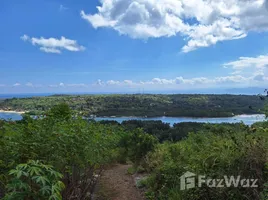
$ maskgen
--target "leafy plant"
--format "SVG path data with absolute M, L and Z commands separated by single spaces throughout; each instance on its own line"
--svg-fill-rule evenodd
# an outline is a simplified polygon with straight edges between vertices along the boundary
M 268 179 L 267 170 L 265 166 L 268 160 L 268 142 L 267 129 L 258 127 L 253 133 L 251 129 L 243 126 L 230 128 L 226 125 L 214 125 L 209 127 L 206 131 L 202 131 L 196 134 L 191 133 L 188 138 L 176 143 L 166 143 L 159 145 L 155 150 L 149 154 L 147 161 L 151 175 L 148 179 L 147 183 L 149 187 L 148 195 L 160 199 L 169 199 L 173 200 L 188 199 L 194 200 L 203 199 L 215 200 L 234 199 L 260 199 L 263 188 Z M 180 178 L 186 171 L 212 178 L 223 178 L 225 175 L 230 176 L 240 176 L 249 179 L 257 179 L 259 187 L 255 188 L 232 187 L 214 188 L 204 186 L 182 191 L 180 189 Z
M 62 198 L 67 200 L 75 197 L 81 200 L 90 198 L 93 193 L 94 187 L 98 179 L 96 178 L 102 171 L 104 166 L 117 161 L 119 153 L 118 144 L 122 137 L 127 134 L 122 128 L 114 126 L 102 124 L 86 120 L 79 116 L 71 115 L 72 111 L 65 105 L 60 105 L 47 112 L 49 115 L 33 119 L 25 114 L 23 120 L 16 122 L 4 122 L 0 126 L 0 198 L 7 192 L 3 189 L 6 185 L 11 183 L 10 179 L 14 177 L 8 175 L 9 170 L 16 168 L 21 163 L 28 163 L 29 160 L 40 160 L 41 163 L 47 163 L 54 167 L 52 168 L 63 175 L 60 180 L 64 183 L 65 187 L 61 193 Z M 17 190 L 14 190 L 13 196 Z
M 43 164 L 39 161 L 31 160 L 25 164 L 21 164 L 17 165 L 15 169 L 10 170 L 9 174 L 11 178 L 10 182 L 7 185 L 7 193 L 3 200 L 20 200 L 26 199 L 33 200 L 37 199 L 44 200 L 60 200 L 62 199 L 61 195 L 61 191 L 64 189 L 64 185 L 62 181 L 60 181 L 64 176 L 58 172 L 54 170 L 52 166 Z
M 158 142 L 156 138 L 154 136 L 147 134 L 142 131 L 142 129 L 137 129 L 132 131 L 132 133 L 127 135 L 121 139 L 120 144 L 120 145 L 123 149 L 124 147 L 125 153 L 128 157 L 133 163 L 135 168 L 139 166 L 143 161 L 148 152 L 153 151 Z

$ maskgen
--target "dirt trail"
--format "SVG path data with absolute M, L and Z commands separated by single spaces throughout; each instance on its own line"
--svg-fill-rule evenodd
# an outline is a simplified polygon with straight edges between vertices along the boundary
M 94 200 L 142 200 L 144 199 L 141 193 L 136 187 L 135 185 L 133 176 L 129 175 L 127 172 L 128 168 L 132 166 L 130 165 L 123 165 L 117 164 L 106 170 L 105 170 L 100 178 L 99 182 L 96 187 L 96 194 L 94 198 Z

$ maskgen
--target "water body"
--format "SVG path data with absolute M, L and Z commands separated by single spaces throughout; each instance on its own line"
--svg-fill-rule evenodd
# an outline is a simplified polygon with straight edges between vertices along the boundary
M 22 118 L 21 114 L 17 113 L 10 113 L 4 112 L 0 112 L 0 119 L 9 120 L 13 120 L 13 121 L 17 120 L 21 120 Z
M 43 97 L 53 95 L 50 93 L 42 93 L 30 94 L 24 93 L 26 94 L 0 94 L 0 99 L 4 99 L 19 98 L 26 98 L 39 97 Z
M 265 120 L 265 115 L 256 114 L 254 115 L 239 115 L 232 117 L 211 118 L 202 118 L 182 117 L 158 117 L 152 118 L 132 117 L 99 117 L 95 118 L 96 121 L 107 120 L 114 120 L 120 123 L 123 121 L 130 120 L 160 120 L 163 122 L 168 123 L 171 125 L 175 124 L 173 123 L 190 122 L 210 123 L 237 123 L 242 122 L 247 125 L 251 125 L 256 122 L 263 121 Z
M 256 122 L 263 121 L 265 120 L 265 115 L 261 115 L 258 114 L 254 115 L 240 115 L 232 117 L 211 118 L 202 118 L 182 117 L 158 117 L 152 118 L 132 117 L 99 117 L 95 118 L 96 121 L 107 120 L 114 120 L 120 123 L 123 121 L 130 120 L 160 120 L 163 122 L 168 123 L 172 126 L 174 123 L 187 122 L 192 122 L 213 123 L 236 123 L 243 122 L 244 124 L 251 125 Z M 19 120 L 22 118 L 20 114 L 16 113 L 8 113 L 0 112 L 0 119 L 11 120 Z

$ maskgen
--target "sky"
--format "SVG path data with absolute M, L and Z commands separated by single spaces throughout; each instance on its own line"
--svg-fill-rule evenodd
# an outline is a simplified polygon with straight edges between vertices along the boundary
M 197 91 L 206 90 L 214 92 L 220 89 L 244 88 L 255 87 L 265 88 L 268 82 L 268 0 L 100 0 L 2 0 L 0 4 L 0 94 L 17 93 L 108 93 L 127 92 L 133 93 L 146 92 L 166 92 L 170 91 L 183 93 L 192 90 Z

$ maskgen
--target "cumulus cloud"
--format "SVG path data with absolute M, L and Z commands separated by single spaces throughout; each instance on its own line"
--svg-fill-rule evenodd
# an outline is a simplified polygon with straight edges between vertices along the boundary
M 101 80 L 99 79 L 92 85 L 97 86 L 104 86 L 106 84 Z
M 55 48 L 41 47 L 40 46 L 40 50 L 47 53 L 56 53 L 60 54 L 61 52 L 61 50 Z
M 267 81 L 268 79 L 267 75 L 266 77 L 265 74 L 262 72 L 256 72 L 255 74 L 254 72 L 253 79 L 254 81 L 263 82 L 263 81 Z
M 261 56 L 253 57 L 240 57 L 238 60 L 227 63 L 224 64 L 225 67 L 230 67 L 236 70 L 242 70 L 246 68 L 258 69 L 262 69 L 268 67 L 268 55 L 259 55 Z
M 124 84 L 131 86 L 133 86 L 137 84 L 135 83 L 131 80 L 124 80 Z
M 119 85 L 120 83 L 120 81 L 118 81 L 110 80 L 105 83 L 108 85 Z
M 59 54 L 64 50 L 75 52 L 81 51 L 85 50 L 85 47 L 82 46 L 77 44 L 77 41 L 68 39 L 62 36 L 60 39 L 54 38 L 42 38 L 44 37 L 38 38 L 30 38 L 29 36 L 25 35 L 24 35 L 20 37 L 23 41 L 32 43 L 32 45 L 37 46 L 35 45 L 39 46 L 41 51 L 48 53 L 55 53 Z
M 151 84 L 171 84 L 175 81 L 172 80 L 164 79 L 157 78 L 153 78 L 151 82 L 148 83 Z
M 182 77 L 176 77 L 175 80 L 176 85 L 177 84 L 181 84 L 184 83 L 184 78 Z
M 216 83 L 242 83 L 244 82 L 252 79 L 252 77 L 249 77 L 247 78 L 240 75 L 234 75 L 232 76 L 216 77 L 215 80 Z
M 127 35 L 133 38 L 143 39 L 163 37 L 169 37 L 179 35 L 184 37 L 187 43 L 182 49 L 183 52 L 189 52 L 201 47 L 207 47 L 215 44 L 221 41 L 239 39 L 247 36 L 248 32 L 253 31 L 268 31 L 268 0 L 179 0 L 101 0 L 101 6 L 97 7 L 97 13 L 93 14 L 87 14 L 82 9 L 81 17 L 90 23 L 94 28 L 107 27 L 111 28 L 117 31 L 121 34 Z

